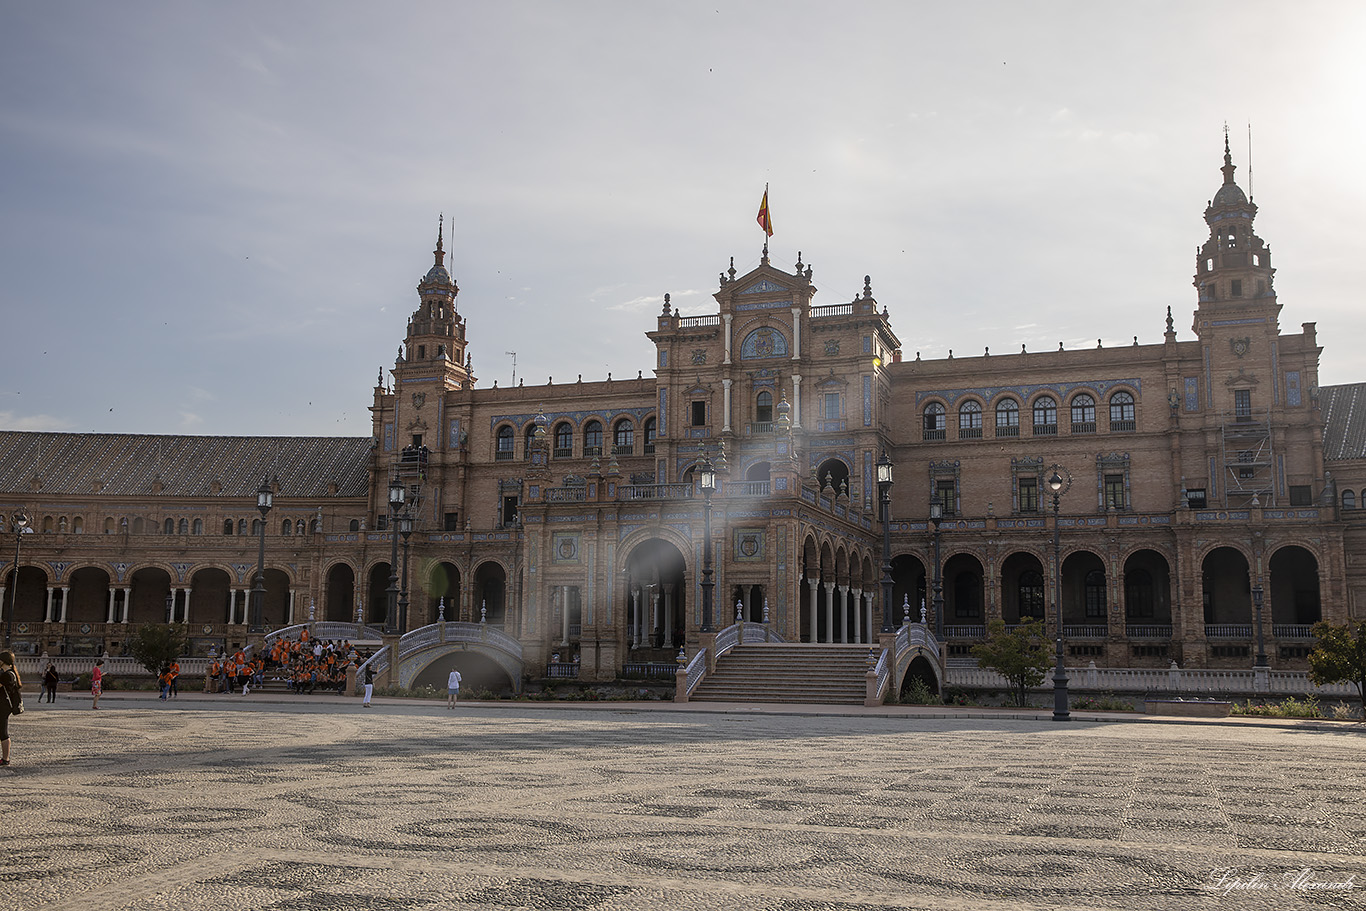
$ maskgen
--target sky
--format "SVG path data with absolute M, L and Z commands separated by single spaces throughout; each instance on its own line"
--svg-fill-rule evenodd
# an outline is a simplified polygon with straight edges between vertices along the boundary
M 1366 209 L 1366 3 L 1350 2 L 642 2 L 96 2 L 9 2 L 0 18 L 0 429 L 88 432 L 369 436 L 373 385 L 392 365 L 443 215 L 478 387 L 512 382 L 538 383 L 648 376 L 655 359 L 646 336 L 667 292 L 683 314 L 715 313 L 719 272 L 757 266 L 764 238 L 754 216 L 769 186 L 774 265 L 811 264 L 817 305 L 848 302 L 870 278 L 908 358 L 1081 347 L 1160 342 L 1169 305 L 1181 339 L 1193 338 L 1195 250 L 1209 234 L 1201 213 L 1219 186 L 1226 122 L 1240 186 L 1249 189 L 1249 123 L 1258 233 L 1273 249 L 1283 332 L 1317 322 L 1323 385 L 1366 381 L 1366 266 L 1359 213 Z

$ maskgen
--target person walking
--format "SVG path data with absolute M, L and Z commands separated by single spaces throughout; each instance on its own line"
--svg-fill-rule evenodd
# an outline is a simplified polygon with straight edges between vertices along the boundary
M 91 690 L 93 698 L 92 709 L 97 709 L 103 686 L 103 675 L 102 666 L 104 662 L 103 659 L 98 659 L 93 667 L 91 675 Z
M 178 694 L 178 689 L 177 682 L 181 671 L 178 658 L 173 659 L 169 667 L 169 678 L 168 697 L 175 698 Z
M 373 688 L 373 669 L 367 664 L 364 674 L 364 690 L 363 707 L 370 707 Z
M 15 656 L 12 651 L 6 650 L 0 653 L 0 766 L 8 766 L 10 762 L 11 741 L 9 730 L 9 719 L 11 715 L 23 712 L 21 689 L 21 682 L 17 669 Z
M 46 696 L 49 703 L 55 702 L 55 696 L 59 678 L 55 663 L 50 661 L 44 672 L 42 683 L 42 695 L 40 695 L 40 704 L 43 700 L 42 696 Z
M 462 677 L 458 670 L 452 669 L 448 678 L 448 708 L 453 709 L 456 704 Z

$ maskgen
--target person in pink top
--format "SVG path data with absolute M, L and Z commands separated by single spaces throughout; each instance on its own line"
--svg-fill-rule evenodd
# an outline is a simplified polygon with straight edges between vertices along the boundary
M 102 683 L 103 673 L 102 671 L 103 659 L 97 660 L 92 670 L 92 679 L 91 684 L 93 700 L 92 709 L 98 709 L 98 705 L 102 689 Z

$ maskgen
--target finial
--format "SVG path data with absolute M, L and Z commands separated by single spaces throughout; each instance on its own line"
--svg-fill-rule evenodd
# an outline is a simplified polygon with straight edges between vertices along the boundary
M 1102 341 L 1099 337 L 1097 340 L 1097 349 L 1102 348 Z
M 438 242 L 434 252 L 435 266 L 444 267 L 444 262 L 445 256 L 443 246 L 444 212 L 439 217 Z
M 671 314 L 670 294 L 666 292 L 664 299 L 662 315 L 667 317 Z
M 769 265 L 769 251 L 767 242 L 765 241 L 762 249 L 761 262 L 762 265 Z
M 1174 332 L 1174 324 L 1171 306 L 1167 306 L 1166 323 L 1166 332 L 1170 333 Z
M 984 357 L 988 357 L 990 356 L 990 352 L 989 347 L 985 347 L 984 350 Z
M 1021 348 L 1021 354 L 1023 354 L 1027 353 L 1027 351 L 1025 343 L 1022 343 Z
M 1224 175 L 1224 181 L 1225 185 L 1234 184 L 1234 172 L 1237 168 L 1232 164 L 1229 142 L 1229 132 L 1227 122 L 1225 122 L 1224 129 L 1225 139 L 1224 164 L 1221 169 Z
M 1058 349 L 1060 352 L 1064 350 L 1063 344 L 1060 340 L 1058 347 Z
M 737 273 L 734 263 L 734 258 L 733 255 L 730 259 L 730 266 L 728 272 L 729 277 L 730 275 L 730 280 L 734 280 Z M 766 244 L 765 247 L 766 250 Z
M 804 265 L 802 261 L 802 253 L 800 250 L 798 253 L 797 261 L 795 265 L 795 270 L 798 275 L 802 273 Z
M 863 291 L 863 298 L 868 299 L 872 298 L 871 280 L 869 275 L 865 275 Z

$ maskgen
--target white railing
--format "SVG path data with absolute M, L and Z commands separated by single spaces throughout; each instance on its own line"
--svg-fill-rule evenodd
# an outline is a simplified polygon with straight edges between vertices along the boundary
M 1108 636 L 1108 627 L 1104 625 L 1064 625 L 1063 632 L 1065 638 L 1098 638 L 1103 639 Z
M 1315 639 L 1312 624 L 1273 624 L 1273 637 L 1280 639 L 1298 639 L 1311 640 Z
M 1265 690 L 1257 682 L 1258 673 L 1251 669 L 1182 669 L 1174 666 L 1168 669 L 1146 668 L 1068 668 L 1069 688 L 1076 690 L 1092 690 L 1116 692 L 1159 692 L 1238 695 L 1261 694 L 1290 695 L 1312 695 L 1324 697 L 1353 697 L 1357 695 L 1356 687 L 1349 683 L 1316 685 L 1309 680 L 1307 672 L 1270 670 L 1265 673 L 1267 681 Z M 1005 678 L 994 671 L 979 667 L 966 667 L 951 663 L 947 668 L 948 684 L 972 688 L 1005 689 L 1010 686 Z M 1039 689 L 1052 689 L 1053 670 L 1049 668 Z
M 852 302 L 840 304 L 810 307 L 809 312 L 810 318 L 817 318 L 852 315 L 854 311 Z
M 721 325 L 721 317 L 718 313 L 717 315 L 708 315 L 685 317 L 679 318 L 679 328 L 690 328 Z
M 701 648 L 694 656 L 685 668 L 686 677 L 685 688 L 685 693 L 691 696 L 704 677 L 707 664 L 707 649 Z
M 922 647 L 928 650 L 938 661 L 940 654 L 940 645 L 928 627 L 923 624 L 908 624 L 903 626 L 898 630 L 896 642 L 898 657 L 913 647 Z
M 891 669 L 889 650 L 883 648 L 878 655 L 873 669 L 875 674 L 876 680 L 873 693 L 869 694 L 874 701 L 878 701 L 886 695 Z
M 442 642 L 442 635 L 441 624 L 432 624 L 409 632 L 400 639 L 398 645 L 398 658 L 400 663 L 411 654 Z
M 96 660 L 102 660 L 95 656 L 16 656 L 16 667 L 22 680 L 36 684 L 50 662 L 56 665 L 57 673 L 65 678 L 91 672 Z M 155 676 L 133 658 L 127 656 L 103 658 L 102 673 L 111 677 L 149 677 Z M 206 672 L 210 658 L 180 658 L 181 676 L 202 675 Z
M 312 639 L 320 640 L 342 640 L 353 641 L 378 640 L 383 638 L 384 634 L 382 630 L 356 623 L 321 621 L 309 623 L 297 624 L 270 632 L 265 636 L 265 644 L 268 648 L 276 640 L 298 640 L 303 630 L 307 629 Z
M 743 496 L 768 496 L 771 492 L 771 481 L 765 480 L 761 481 L 746 481 L 730 482 L 725 485 L 725 491 L 726 495 Z
M 631 500 L 654 499 L 690 499 L 693 495 L 693 485 L 688 483 L 668 483 L 666 484 L 647 484 L 621 485 L 618 489 L 620 499 Z
M 376 676 L 383 674 L 390 667 L 390 649 L 386 647 L 381 647 L 357 668 L 356 680 L 364 681 L 364 671 L 368 666 Z
M 462 643 L 487 645 L 507 653 L 520 661 L 523 656 L 522 644 L 498 627 L 483 623 L 449 621 L 444 623 L 435 623 L 413 630 L 399 640 L 399 661 L 421 650 L 445 643 Z
M 787 641 L 772 629 L 769 624 L 758 622 L 747 621 L 743 625 L 741 644 L 746 643 L 783 643 Z
M 1126 636 L 1131 639 L 1149 639 L 1168 640 L 1172 638 L 1173 627 L 1169 625 L 1126 625 Z
M 944 628 L 944 634 L 946 638 L 981 638 L 985 637 L 985 626 L 973 625 L 946 625 Z
M 717 633 L 714 643 L 715 657 L 718 659 L 728 651 L 740 643 L 740 629 L 738 625 L 732 624 Z

